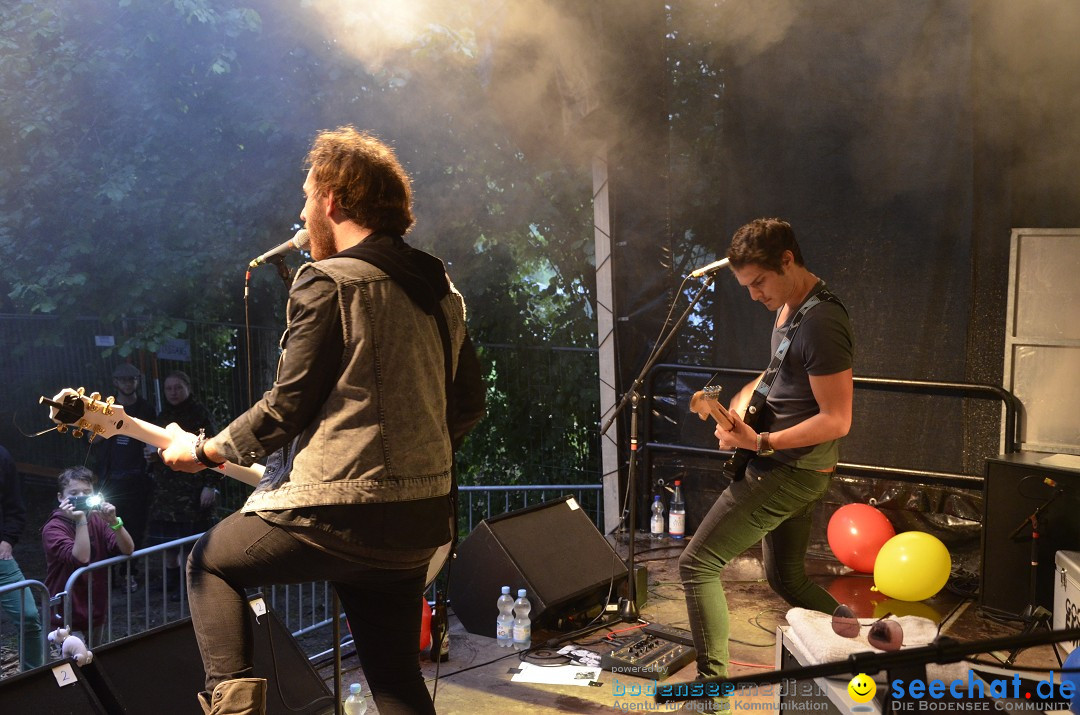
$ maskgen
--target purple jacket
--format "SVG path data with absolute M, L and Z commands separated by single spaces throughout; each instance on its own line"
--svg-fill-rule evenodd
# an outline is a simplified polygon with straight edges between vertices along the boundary
M 47 564 L 45 584 L 53 596 L 63 591 L 67 580 L 75 570 L 83 566 L 73 555 L 75 524 L 59 509 L 55 509 L 42 530 L 42 542 Z M 115 533 L 98 513 L 92 511 L 87 519 L 91 546 L 90 564 L 122 553 L 117 543 Z M 88 630 L 88 575 L 84 574 L 76 583 L 69 595 L 72 603 L 72 622 L 64 625 L 84 632 Z M 108 570 L 99 570 L 93 576 L 93 623 L 95 627 L 103 625 L 107 613 L 108 595 Z

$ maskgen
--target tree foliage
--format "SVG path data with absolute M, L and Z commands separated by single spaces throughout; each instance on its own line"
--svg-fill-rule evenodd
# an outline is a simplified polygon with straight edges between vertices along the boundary
M 155 350 L 168 339 L 185 336 L 185 317 L 236 323 L 244 321 L 243 274 L 247 259 L 290 235 L 301 207 L 302 158 L 315 131 L 348 123 L 369 129 L 393 144 L 414 180 L 419 222 L 409 241 L 444 258 L 470 309 L 469 323 L 476 342 L 525 348 L 594 346 L 591 210 L 587 156 L 572 161 L 542 138 L 529 144 L 491 101 L 491 39 L 482 40 L 481 3 L 463 3 L 438 21 L 421 24 L 374 60 L 354 54 L 343 38 L 378 36 L 369 28 L 313 21 L 311 1 L 292 8 L 282 3 L 238 0 L 11 0 L 0 23 L 0 185 L 1 312 L 61 316 L 52 335 L 60 341 L 76 315 L 135 321 L 142 329 L 117 348 L 122 355 L 136 349 Z M 527 362 L 494 347 L 483 352 L 492 378 L 492 417 L 477 435 L 474 461 L 484 474 L 520 472 L 526 481 L 544 477 L 523 467 L 542 429 L 549 458 L 562 465 L 596 465 L 587 434 L 595 419 L 596 359 L 561 362 L 557 376 L 524 374 Z M 283 317 L 283 294 L 277 278 L 268 269 L 251 280 L 250 307 L 254 324 L 278 325 Z

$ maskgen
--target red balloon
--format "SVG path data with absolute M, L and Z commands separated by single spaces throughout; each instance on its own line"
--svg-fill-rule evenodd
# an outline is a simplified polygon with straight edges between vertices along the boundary
M 834 554 L 840 562 L 856 571 L 863 573 L 873 573 L 875 561 L 882 546 L 895 535 L 895 530 L 888 518 L 880 511 L 874 507 L 866 504 L 848 504 L 836 510 L 829 521 L 827 533 L 828 542 Z

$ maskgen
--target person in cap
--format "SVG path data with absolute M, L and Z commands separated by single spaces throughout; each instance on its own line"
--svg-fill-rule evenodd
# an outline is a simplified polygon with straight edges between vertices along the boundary
M 152 484 L 144 443 L 127 435 L 120 434 L 103 441 L 96 441 L 93 454 L 94 470 L 99 477 L 100 490 L 124 517 L 127 530 L 131 536 L 137 549 L 143 546 L 149 512 Z M 127 415 L 152 423 L 156 420 L 156 412 L 152 405 L 139 394 L 142 373 L 133 364 L 120 363 L 113 371 L 112 378 L 115 389 L 115 404 L 123 406 Z M 117 570 L 118 581 L 131 592 L 139 588 L 138 576 L 133 562 L 130 579 L 126 567 Z

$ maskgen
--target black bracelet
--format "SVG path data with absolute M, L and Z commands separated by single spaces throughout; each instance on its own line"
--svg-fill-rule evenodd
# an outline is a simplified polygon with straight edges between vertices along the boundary
M 206 455 L 204 446 L 207 439 L 201 428 L 199 434 L 196 440 L 194 453 L 197 461 L 204 466 L 208 468 L 215 469 L 219 468 L 226 462 L 213 462 Z

